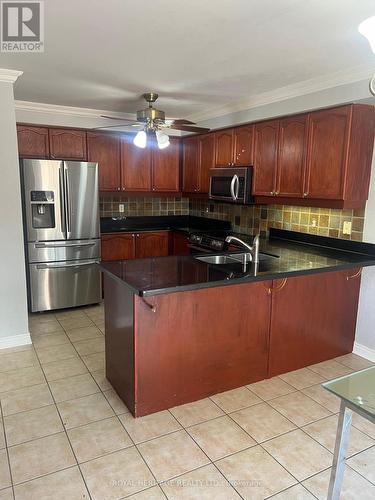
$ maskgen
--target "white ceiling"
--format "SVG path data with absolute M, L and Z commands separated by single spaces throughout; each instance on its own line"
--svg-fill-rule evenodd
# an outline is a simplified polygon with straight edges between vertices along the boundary
M 366 41 L 356 30 L 359 22 L 375 13 L 375 0 L 63 0 L 46 0 L 45 5 L 45 52 L 41 54 L 0 54 L 0 67 L 21 70 L 25 73 L 16 83 L 15 98 L 21 100 L 122 112 L 134 112 L 142 103 L 140 94 L 150 89 L 160 93 L 158 106 L 174 117 L 186 117 L 203 113 L 232 103 L 241 102 L 257 95 L 308 80 L 346 71 L 359 66 L 375 65 L 375 58 Z

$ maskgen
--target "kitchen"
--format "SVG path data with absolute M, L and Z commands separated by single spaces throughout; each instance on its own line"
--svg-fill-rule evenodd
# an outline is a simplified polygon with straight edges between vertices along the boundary
M 43 86 L 44 96 L 37 97 L 35 69 L 28 56 L 2 55 L 0 78 L 2 162 L 4 170 L 2 229 L 9 236 L 2 249 L 4 285 L 1 306 L 0 397 L 5 441 L 0 450 L 0 494 L 7 498 L 328 498 L 368 498 L 374 497 L 373 460 L 375 437 L 371 406 L 349 398 L 336 380 L 368 376 L 375 361 L 372 327 L 373 268 L 375 261 L 373 226 L 374 201 L 373 156 L 375 125 L 374 99 L 369 89 L 374 56 L 356 26 L 374 13 L 368 4 L 357 10 L 351 1 L 341 18 L 353 29 L 349 47 L 356 46 L 368 64 L 351 77 L 338 72 L 326 80 L 258 98 L 256 106 L 241 102 L 228 108 L 215 101 L 216 115 L 188 94 L 189 105 L 155 82 L 160 96 L 140 86 L 130 92 L 127 104 L 113 104 L 111 91 L 93 110 L 92 99 L 100 94 L 94 86 L 74 97 L 73 87 Z M 354 411 L 348 450 L 334 443 L 337 434 Z M 49 6 L 49 23 L 57 22 Z

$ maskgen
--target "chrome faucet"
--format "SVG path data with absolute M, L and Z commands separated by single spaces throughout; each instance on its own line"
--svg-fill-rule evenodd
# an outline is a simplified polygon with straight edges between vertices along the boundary
M 259 263 L 259 255 L 260 235 L 258 234 L 254 237 L 253 242 L 251 246 L 239 238 L 238 238 L 234 236 L 227 236 L 225 240 L 227 243 L 236 242 L 240 244 L 249 251 L 247 252 L 251 257 L 251 261 L 256 264 Z

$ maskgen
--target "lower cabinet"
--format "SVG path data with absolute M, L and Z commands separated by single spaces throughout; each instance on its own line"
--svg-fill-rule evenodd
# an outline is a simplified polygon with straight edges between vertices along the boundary
M 272 308 L 270 330 L 269 377 L 304 367 L 348 353 L 352 351 L 355 333 L 360 283 L 360 269 L 352 269 L 347 271 L 330 272 L 290 278 L 285 280 L 275 280 L 271 289 L 272 301 Z
M 177 232 L 173 232 L 173 255 L 188 255 L 190 254 L 189 243 L 189 238 L 187 234 Z
M 104 262 L 108 261 L 125 260 L 137 258 L 156 257 L 169 255 L 170 241 L 170 231 L 146 231 L 137 233 L 107 234 L 102 235 L 101 242 L 101 260 Z
M 135 258 L 135 234 L 106 234 L 101 236 L 101 260 L 105 262 L 110 261 L 133 259 Z
M 165 256 L 169 256 L 169 249 L 170 235 L 169 231 L 160 231 L 156 232 L 142 232 L 136 234 L 136 258 L 158 257 Z

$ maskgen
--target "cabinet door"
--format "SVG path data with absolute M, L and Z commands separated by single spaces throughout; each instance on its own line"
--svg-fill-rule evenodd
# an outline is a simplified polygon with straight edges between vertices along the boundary
M 267 121 L 255 125 L 255 145 L 254 166 L 253 189 L 253 194 L 257 195 L 272 196 L 275 194 L 276 188 L 277 155 L 278 147 L 279 121 Z
M 128 234 L 124 234 L 118 235 L 114 234 L 110 235 L 102 235 L 101 240 L 101 260 L 105 262 L 106 261 L 112 261 L 130 259 L 135 259 L 135 234 Z
M 189 255 L 190 253 L 188 237 L 189 236 L 183 233 L 175 232 L 173 234 L 173 255 Z
M 353 347 L 355 333 L 360 281 L 358 269 L 346 271 L 330 272 L 290 278 L 285 282 L 281 280 L 275 280 L 273 285 L 270 342 L 269 377 L 297 369 L 351 352 Z
M 158 149 L 157 146 L 153 149 L 152 157 L 153 186 L 152 191 L 168 192 L 180 192 L 180 140 L 175 138 L 170 138 L 170 145 L 166 148 L 162 150 Z
M 121 142 L 121 166 L 122 190 L 129 191 L 143 191 L 147 192 L 151 191 L 152 174 L 151 165 L 151 152 L 150 148 L 141 149 L 133 144 L 133 137 L 124 137 Z
M 198 145 L 199 147 L 198 137 L 189 137 L 183 141 L 183 146 L 182 144 L 183 152 L 183 192 L 189 193 L 193 193 L 199 191 L 199 177 L 198 154 Z
M 48 128 L 17 125 L 18 151 L 20 157 L 33 158 L 48 158 L 49 156 Z
M 84 161 L 87 159 L 86 144 L 86 131 L 63 129 L 49 129 L 49 135 L 50 155 L 52 158 L 78 160 Z
M 239 127 L 234 129 L 234 159 L 235 165 L 240 166 L 249 166 L 253 165 L 253 157 L 254 135 L 254 126 L 250 125 L 249 126 Z
M 87 135 L 88 161 L 98 162 L 99 166 L 99 191 L 119 191 L 121 186 L 120 149 L 120 139 L 118 136 L 102 133 L 88 132 Z
M 211 133 L 212 134 L 206 134 L 198 137 L 199 145 L 199 184 L 198 191 L 202 193 L 208 193 L 209 189 L 209 170 L 214 167 L 215 163 L 215 135 Z
M 307 166 L 307 181 L 305 190 L 307 198 L 335 199 L 343 199 L 343 193 L 347 155 L 350 106 L 310 113 L 309 118 L 309 132 Z
M 230 130 L 225 130 L 215 133 L 215 167 L 227 167 L 233 164 L 234 160 L 233 155 L 233 129 L 228 129 Z
M 307 115 L 294 116 L 280 121 L 277 172 L 276 195 L 302 198 L 304 192 L 305 170 L 306 164 L 305 159 L 307 132 Z
M 167 256 L 169 255 L 169 241 L 170 233 L 167 231 L 160 231 L 156 232 L 144 232 L 136 234 L 136 257 L 139 258 Z

